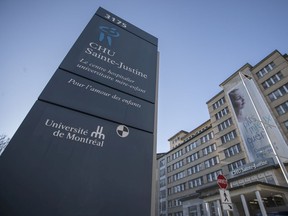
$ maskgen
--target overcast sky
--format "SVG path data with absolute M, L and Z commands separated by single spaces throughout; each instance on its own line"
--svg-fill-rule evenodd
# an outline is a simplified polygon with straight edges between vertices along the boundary
M 12 137 L 47 83 L 67 53 L 98 8 L 102 7 L 158 38 L 159 42 L 158 49 L 160 53 L 160 70 L 158 112 L 158 152 L 164 152 L 169 150 L 168 139 L 181 130 L 191 131 L 210 118 L 206 102 L 220 91 L 219 84 L 245 64 L 249 63 L 253 66 L 276 49 L 283 54 L 288 52 L 288 29 L 287 25 L 288 15 L 287 11 L 288 1 L 284 0 L 187 0 L 172 1 L 168 0 L 45 0 L 0 0 L 0 58 L 1 74 L 0 97 L 0 134 L 5 134 Z

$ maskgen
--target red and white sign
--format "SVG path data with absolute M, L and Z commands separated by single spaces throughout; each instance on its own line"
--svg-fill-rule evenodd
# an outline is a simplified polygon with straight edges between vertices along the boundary
M 225 176 L 221 174 L 219 174 L 217 178 L 217 182 L 220 188 L 222 189 L 226 189 L 228 185 L 228 184 L 227 180 Z

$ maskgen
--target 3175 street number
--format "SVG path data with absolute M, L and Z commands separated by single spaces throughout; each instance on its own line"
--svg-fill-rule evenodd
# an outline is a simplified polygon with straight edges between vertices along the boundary
M 105 18 L 120 26 L 124 28 L 127 28 L 127 24 L 118 19 L 114 17 L 109 14 L 106 13 L 105 16 Z

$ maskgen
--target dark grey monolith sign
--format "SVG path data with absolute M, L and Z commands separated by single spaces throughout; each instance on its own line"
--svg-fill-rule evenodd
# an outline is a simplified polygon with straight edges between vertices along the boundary
M 153 160 L 155 155 L 155 123 L 157 104 L 157 42 L 156 38 L 100 7 L 75 43 L 33 106 L 0 158 L 0 215 L 7 216 L 21 215 L 38 216 L 64 216 L 113 215 L 128 216 L 132 215 L 147 216 L 151 214 Z

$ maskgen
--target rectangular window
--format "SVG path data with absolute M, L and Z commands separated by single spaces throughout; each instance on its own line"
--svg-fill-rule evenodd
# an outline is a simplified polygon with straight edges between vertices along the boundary
M 218 125 L 218 130 L 221 131 L 231 126 L 233 123 L 231 118 L 228 119 Z
M 163 198 L 167 197 L 166 196 L 166 190 L 161 190 L 160 193 L 159 197 L 160 195 L 160 199 Z
M 213 104 L 212 106 L 214 110 L 218 108 L 225 103 L 225 97 L 222 98 Z
M 283 96 L 288 93 L 288 83 L 282 86 L 278 89 L 269 94 L 268 96 L 271 101 L 271 102 Z
M 168 164 L 171 160 L 171 158 L 170 154 L 167 158 L 167 162 Z
M 234 130 L 226 134 L 221 137 L 222 144 L 224 144 L 236 138 L 237 136 L 236 131 Z
M 189 188 L 193 188 L 203 185 L 203 177 L 199 177 L 199 178 L 194 179 L 188 182 Z
M 219 158 L 220 157 L 217 156 L 213 157 L 205 161 L 204 162 L 205 168 L 208 168 L 214 166 L 220 162 Z
M 184 161 L 182 160 L 181 160 L 173 164 L 172 165 L 172 170 L 175 170 L 183 166 L 184 165 Z
M 191 167 L 187 169 L 187 174 L 190 175 L 194 174 L 200 171 L 201 169 L 201 164 L 197 164 L 197 165 Z
M 288 121 L 285 121 L 284 124 L 287 130 L 288 130 Z
M 185 177 L 186 175 L 186 171 L 182 171 L 182 172 L 177 173 L 173 175 L 173 181 L 176 181 L 181 179 Z
M 262 83 L 262 87 L 265 89 L 269 88 L 270 87 L 281 80 L 282 78 L 283 80 L 283 75 L 280 70 L 279 72 L 268 79 Z
M 173 187 L 173 193 L 178 193 L 185 190 L 185 183 L 183 183 L 178 185 L 177 185 Z
M 165 174 L 165 169 L 161 169 L 160 172 L 160 177 L 164 176 Z
M 200 139 L 201 144 L 205 143 L 212 139 L 213 139 L 214 135 L 213 132 L 211 132 L 202 137 Z
M 239 143 L 235 145 L 230 147 L 230 148 L 225 149 L 224 152 L 226 158 L 232 157 L 233 156 L 241 152 L 241 147 Z
M 266 182 L 269 184 L 274 184 L 275 186 L 275 181 L 272 175 L 266 177 Z
M 199 151 L 191 155 L 186 158 L 188 164 L 189 163 L 190 163 L 198 159 L 199 157 Z
M 222 170 L 220 170 L 207 174 L 207 181 L 209 182 L 216 181 L 219 174 L 222 174 Z
M 171 172 L 172 170 L 172 166 L 171 165 L 167 167 L 167 173 Z
M 179 212 L 174 213 L 174 216 L 183 216 L 183 212 L 181 211 Z
M 221 118 L 229 113 L 228 107 L 225 107 L 224 109 L 217 113 L 215 115 L 216 120 L 222 119 Z
M 171 195 L 172 193 L 172 188 L 168 188 L 168 195 Z
M 159 165 L 161 167 L 165 166 L 165 159 L 161 159 L 163 160 L 160 160 Z
M 166 186 L 166 179 L 163 179 L 159 181 L 159 184 L 160 188 Z
M 236 169 L 246 164 L 245 159 L 240 159 L 242 160 L 239 160 L 230 164 L 228 164 L 228 168 L 230 172 L 234 170 L 235 169 Z
M 263 77 L 268 73 L 273 70 L 276 66 L 274 62 L 272 62 L 270 63 L 263 68 L 258 72 L 256 74 L 259 79 Z
M 174 160 L 179 157 L 182 156 L 183 152 L 183 149 L 181 149 L 176 152 L 172 154 L 172 160 Z
M 282 115 L 286 113 L 288 110 L 288 101 L 286 101 L 286 102 L 276 107 L 276 112 L 277 110 L 278 115 Z
M 186 149 L 186 152 L 188 152 L 192 150 L 198 146 L 200 145 L 200 141 L 198 139 L 197 141 L 193 141 L 195 142 L 188 144 L 190 145 L 187 145 L 185 149 Z
M 216 150 L 216 144 L 215 143 L 203 149 L 202 150 L 203 155 L 205 156 L 209 154 L 210 153 L 211 153 Z

